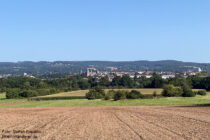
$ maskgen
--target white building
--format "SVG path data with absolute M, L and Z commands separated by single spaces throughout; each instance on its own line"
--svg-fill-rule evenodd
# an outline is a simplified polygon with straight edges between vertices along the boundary
M 174 78 L 176 76 L 174 75 L 162 75 L 162 79 Z
M 150 77 L 151 79 L 152 75 L 145 75 L 145 77 L 149 79 Z

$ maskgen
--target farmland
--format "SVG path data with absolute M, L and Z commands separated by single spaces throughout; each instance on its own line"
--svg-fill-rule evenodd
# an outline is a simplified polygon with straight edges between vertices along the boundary
M 160 106 L 171 105 L 175 106 L 190 105 L 196 106 L 197 105 L 209 105 L 210 103 L 210 93 L 208 92 L 206 96 L 201 96 L 197 95 L 196 97 L 185 97 L 187 98 L 180 97 L 162 98 L 144 99 L 124 100 L 117 101 L 93 100 L 82 99 L 64 100 L 57 100 L 37 101 L 29 101 L 26 99 L 1 99 L 0 102 L 0 108 L 8 108 L 37 107 L 58 107 L 79 106 Z M 44 98 L 62 96 L 60 97 L 71 96 L 84 96 L 86 92 L 89 92 L 86 90 L 81 90 L 77 91 L 69 92 L 57 94 L 54 95 L 44 96 Z M 152 94 L 155 90 L 159 95 L 162 89 L 137 89 L 140 90 L 144 94 Z M 3 98 L 5 94 L 0 94 Z
M 53 139 L 57 140 L 78 139 L 158 139 L 180 139 L 178 140 L 187 139 L 210 139 L 210 117 L 209 119 L 210 111 L 210 107 L 183 107 L 161 106 L 134 106 L 132 107 L 70 107 L 48 108 L 29 108 L 7 109 L 0 109 L 1 118 L 0 120 L 1 128 L 0 135 L 7 135 L 1 131 L 4 130 L 10 131 L 17 130 L 40 131 L 36 134 L 31 134 L 31 137 L 35 135 L 38 139 L 45 140 L 49 140 Z
M 75 139 L 157 139 L 157 138 L 165 140 L 172 139 L 210 139 L 210 117 L 209 119 L 210 111 L 210 93 L 208 92 L 206 96 L 186 97 L 188 98 L 180 97 L 163 98 L 143 99 L 126 100 L 112 101 L 113 100 L 106 101 L 102 99 L 96 100 L 79 99 L 67 100 L 30 101 L 26 99 L 5 99 L 5 93 L 0 95 L 0 112 L 1 116 L 0 121 L 1 126 L 0 131 L 0 137 L 10 137 L 10 139 L 14 139 L 21 133 L 15 133 L 12 131 L 22 132 L 20 136 L 34 137 L 41 140 L 49 140 L 53 139 L 57 140 L 64 139 L 62 140 Z M 80 90 L 78 91 L 68 92 L 56 94 L 54 95 L 44 96 L 44 98 L 60 97 L 83 96 L 89 91 L 87 90 Z M 137 89 L 144 94 L 151 94 L 155 91 L 159 94 L 161 93 L 162 89 Z M 26 133 L 26 131 L 36 132 L 38 133 Z
M 90 90 L 78 90 L 76 91 L 68 92 L 64 92 L 56 94 L 49 95 L 45 96 L 39 96 L 42 97 L 59 97 L 64 96 L 62 97 L 77 96 L 85 96 L 85 94 Z M 149 89 L 143 88 L 145 89 L 112 89 L 115 90 L 128 90 L 126 91 L 136 90 L 140 92 L 145 95 L 151 94 L 150 95 L 154 93 L 155 91 L 159 96 L 163 90 L 164 89 L 158 88 L 147 88 Z M 113 90 L 111 89 L 105 89 L 106 94 L 109 90 Z M 198 89 L 193 89 L 193 91 L 198 91 Z
M 46 97 L 50 97 L 63 96 L 85 96 L 85 94 L 90 90 L 77 90 L 79 91 L 67 92 L 56 94 L 46 96 Z M 112 89 L 115 90 L 129 90 L 127 91 L 135 90 L 139 91 L 143 94 L 151 94 L 155 91 L 158 93 L 156 94 L 161 94 L 162 90 L 163 89 Z M 109 91 L 111 89 L 105 89 L 105 92 Z

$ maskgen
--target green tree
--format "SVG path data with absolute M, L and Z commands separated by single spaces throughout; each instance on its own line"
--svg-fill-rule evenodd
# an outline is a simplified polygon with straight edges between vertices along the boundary
M 38 96 L 38 92 L 35 90 L 26 90 L 22 92 L 21 91 L 19 95 L 22 97 L 28 98 L 29 97 L 34 97 Z
M 129 75 L 123 75 L 120 81 L 121 86 L 125 87 L 132 88 L 134 84 L 134 82 L 130 77 Z
M 99 85 L 105 87 L 109 87 L 110 83 L 108 76 L 104 76 L 106 77 L 102 77 L 99 81 Z
M 210 91 L 210 77 L 208 77 L 204 79 L 203 82 L 204 88 L 208 91 Z
M 165 85 L 163 88 L 162 96 L 168 97 L 181 96 L 183 93 L 183 91 L 181 87 L 175 87 L 174 85 L 170 84 L 169 85 Z
M 162 78 L 159 74 L 153 73 L 153 75 L 151 79 L 152 79 L 151 86 L 151 88 L 162 88 L 163 86 L 163 79 Z
M 129 99 L 136 99 L 143 98 L 143 96 L 140 92 L 136 90 L 132 90 L 132 91 L 128 93 L 126 97 Z
M 107 94 L 105 96 L 105 100 L 115 99 L 114 98 L 114 96 L 116 92 L 113 90 L 109 90 Z
M 116 87 L 121 85 L 121 81 L 120 83 L 121 77 L 115 75 L 115 76 L 112 81 L 111 84 L 114 88 L 116 85 Z
M 193 92 L 191 88 L 187 85 L 186 84 L 182 86 L 183 92 L 182 96 L 185 97 L 192 97 L 196 96 L 195 92 Z
M 80 89 L 85 90 L 83 89 L 87 89 L 91 86 L 90 85 L 87 80 L 81 79 L 78 83 Z
M 22 91 L 18 88 L 11 88 L 13 89 L 8 89 L 6 93 L 6 97 L 7 99 L 11 99 L 20 98 L 20 91 Z
M 44 81 L 40 81 L 38 84 L 38 88 L 46 88 L 47 86 L 47 85 Z
M 187 82 L 185 78 L 179 74 L 177 74 L 176 73 L 175 78 L 170 78 L 169 80 L 169 84 L 173 84 L 175 86 L 184 86 L 182 85 L 187 84 Z
M 90 91 L 86 94 L 86 98 L 90 100 L 97 99 L 101 99 L 105 97 L 105 91 L 99 86 L 97 86 L 93 88 L 89 90 Z
M 115 101 L 123 99 L 126 99 L 126 97 L 128 93 L 128 91 L 123 90 L 120 90 L 116 91 L 116 92 L 114 96 L 114 99 Z
M 94 87 L 96 87 L 98 84 L 98 82 L 96 78 L 94 77 L 88 77 L 88 83 L 90 84 L 91 88 Z

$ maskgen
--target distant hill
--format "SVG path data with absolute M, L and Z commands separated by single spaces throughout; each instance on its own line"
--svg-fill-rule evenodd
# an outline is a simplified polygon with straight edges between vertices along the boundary
M 14 63 L 10 62 L 0 62 L 0 74 L 12 74 L 21 75 L 24 73 L 39 75 L 40 74 L 61 74 L 78 73 L 82 70 L 84 73 L 88 67 L 94 67 L 98 69 L 100 71 L 108 71 L 112 69 L 109 67 L 113 67 L 119 69 L 116 71 L 134 72 L 138 71 L 142 71 L 149 70 L 147 71 L 166 72 L 178 72 L 191 71 L 195 71 L 199 68 L 200 68 L 204 71 L 210 71 L 210 63 L 198 63 L 186 62 L 171 60 L 166 60 L 162 61 L 122 61 L 118 62 L 114 61 L 62 61 L 48 62 L 44 61 L 38 62 L 33 62 L 27 61 Z

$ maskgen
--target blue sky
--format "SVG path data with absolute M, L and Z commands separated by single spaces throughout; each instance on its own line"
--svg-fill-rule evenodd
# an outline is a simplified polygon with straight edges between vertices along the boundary
M 68 61 L 73 60 L 112 60 L 116 61 L 137 60 L 162 60 L 169 59 L 196 62 L 210 62 L 210 0 L 0 0 L 0 61 L 23 61 L 27 60 L 34 61 L 46 60 L 47 61 L 64 60 Z

